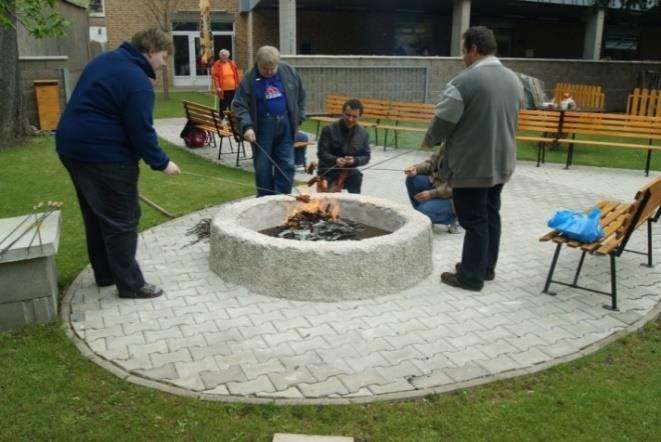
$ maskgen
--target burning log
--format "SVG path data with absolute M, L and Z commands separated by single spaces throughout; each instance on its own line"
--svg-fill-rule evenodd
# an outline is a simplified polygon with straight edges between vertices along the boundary
M 326 207 L 313 210 L 304 209 L 289 217 L 285 224 L 260 231 L 260 233 L 279 238 L 303 241 L 325 241 L 358 240 L 391 233 L 377 228 L 349 220 L 342 220 L 338 218 L 335 210 L 329 203 Z

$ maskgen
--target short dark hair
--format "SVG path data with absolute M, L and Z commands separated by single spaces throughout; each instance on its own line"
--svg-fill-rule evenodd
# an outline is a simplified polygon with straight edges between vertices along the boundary
M 364 110 L 363 105 L 360 100 L 356 99 L 357 98 L 353 98 L 348 100 L 344 103 L 342 107 L 342 111 L 344 112 L 347 108 L 348 107 L 355 110 L 359 110 L 361 117 L 362 115 Z
M 475 45 L 479 54 L 484 55 L 491 55 L 496 53 L 497 49 L 497 43 L 493 31 L 487 27 L 481 26 L 476 26 L 470 28 L 463 33 L 464 44 L 464 48 L 468 51 Z
M 131 43 L 141 53 L 146 54 L 153 52 L 167 51 L 170 55 L 173 51 L 173 44 L 171 38 L 164 32 L 157 28 L 150 28 L 146 30 L 138 32 L 131 38 Z

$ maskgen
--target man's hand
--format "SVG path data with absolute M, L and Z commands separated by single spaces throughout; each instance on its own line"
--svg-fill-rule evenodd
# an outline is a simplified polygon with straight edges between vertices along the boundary
M 336 166 L 339 167 L 344 167 L 346 164 L 346 158 L 344 157 L 337 157 L 336 160 Z
M 419 202 L 423 202 L 432 199 L 432 196 L 430 191 L 422 191 L 414 196 L 415 200 Z
M 345 162 L 345 166 L 353 166 L 355 161 L 353 156 L 345 156 L 344 158 Z
M 224 93 L 222 89 L 220 88 L 216 88 L 216 92 L 218 97 L 221 99 L 223 99 L 224 95 Z
M 243 136 L 245 140 L 252 143 L 256 141 L 256 136 L 254 131 L 251 127 L 251 129 L 247 129 L 244 133 Z
M 409 177 L 413 177 L 417 175 L 417 170 L 415 166 L 410 166 L 404 169 L 404 171 L 405 175 Z
M 176 176 L 180 175 L 181 171 L 179 167 L 174 162 L 170 161 L 166 167 L 162 172 L 168 176 Z

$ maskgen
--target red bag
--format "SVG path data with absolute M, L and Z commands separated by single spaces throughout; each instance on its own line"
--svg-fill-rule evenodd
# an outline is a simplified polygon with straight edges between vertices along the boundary
M 182 138 L 183 138 L 186 146 L 190 148 L 200 148 L 206 146 L 209 142 L 208 136 L 207 132 L 202 129 L 195 127 L 191 127 L 187 132 Z

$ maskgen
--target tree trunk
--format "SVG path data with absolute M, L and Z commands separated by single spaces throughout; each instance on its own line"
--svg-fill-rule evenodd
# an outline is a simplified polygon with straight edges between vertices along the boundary
M 162 73 L 161 71 L 162 78 L 163 96 L 164 100 L 169 100 L 169 90 L 168 71 L 167 66 L 163 66 L 162 69 Z
M 13 145 L 30 134 L 29 126 L 25 114 L 21 77 L 18 61 L 18 52 L 17 31 L 12 28 L 0 26 L 0 70 L 0 76 L 1 82 L 0 86 L 3 96 L 0 100 L 0 145 Z M 13 17 L 9 15 L 9 19 L 16 23 Z

